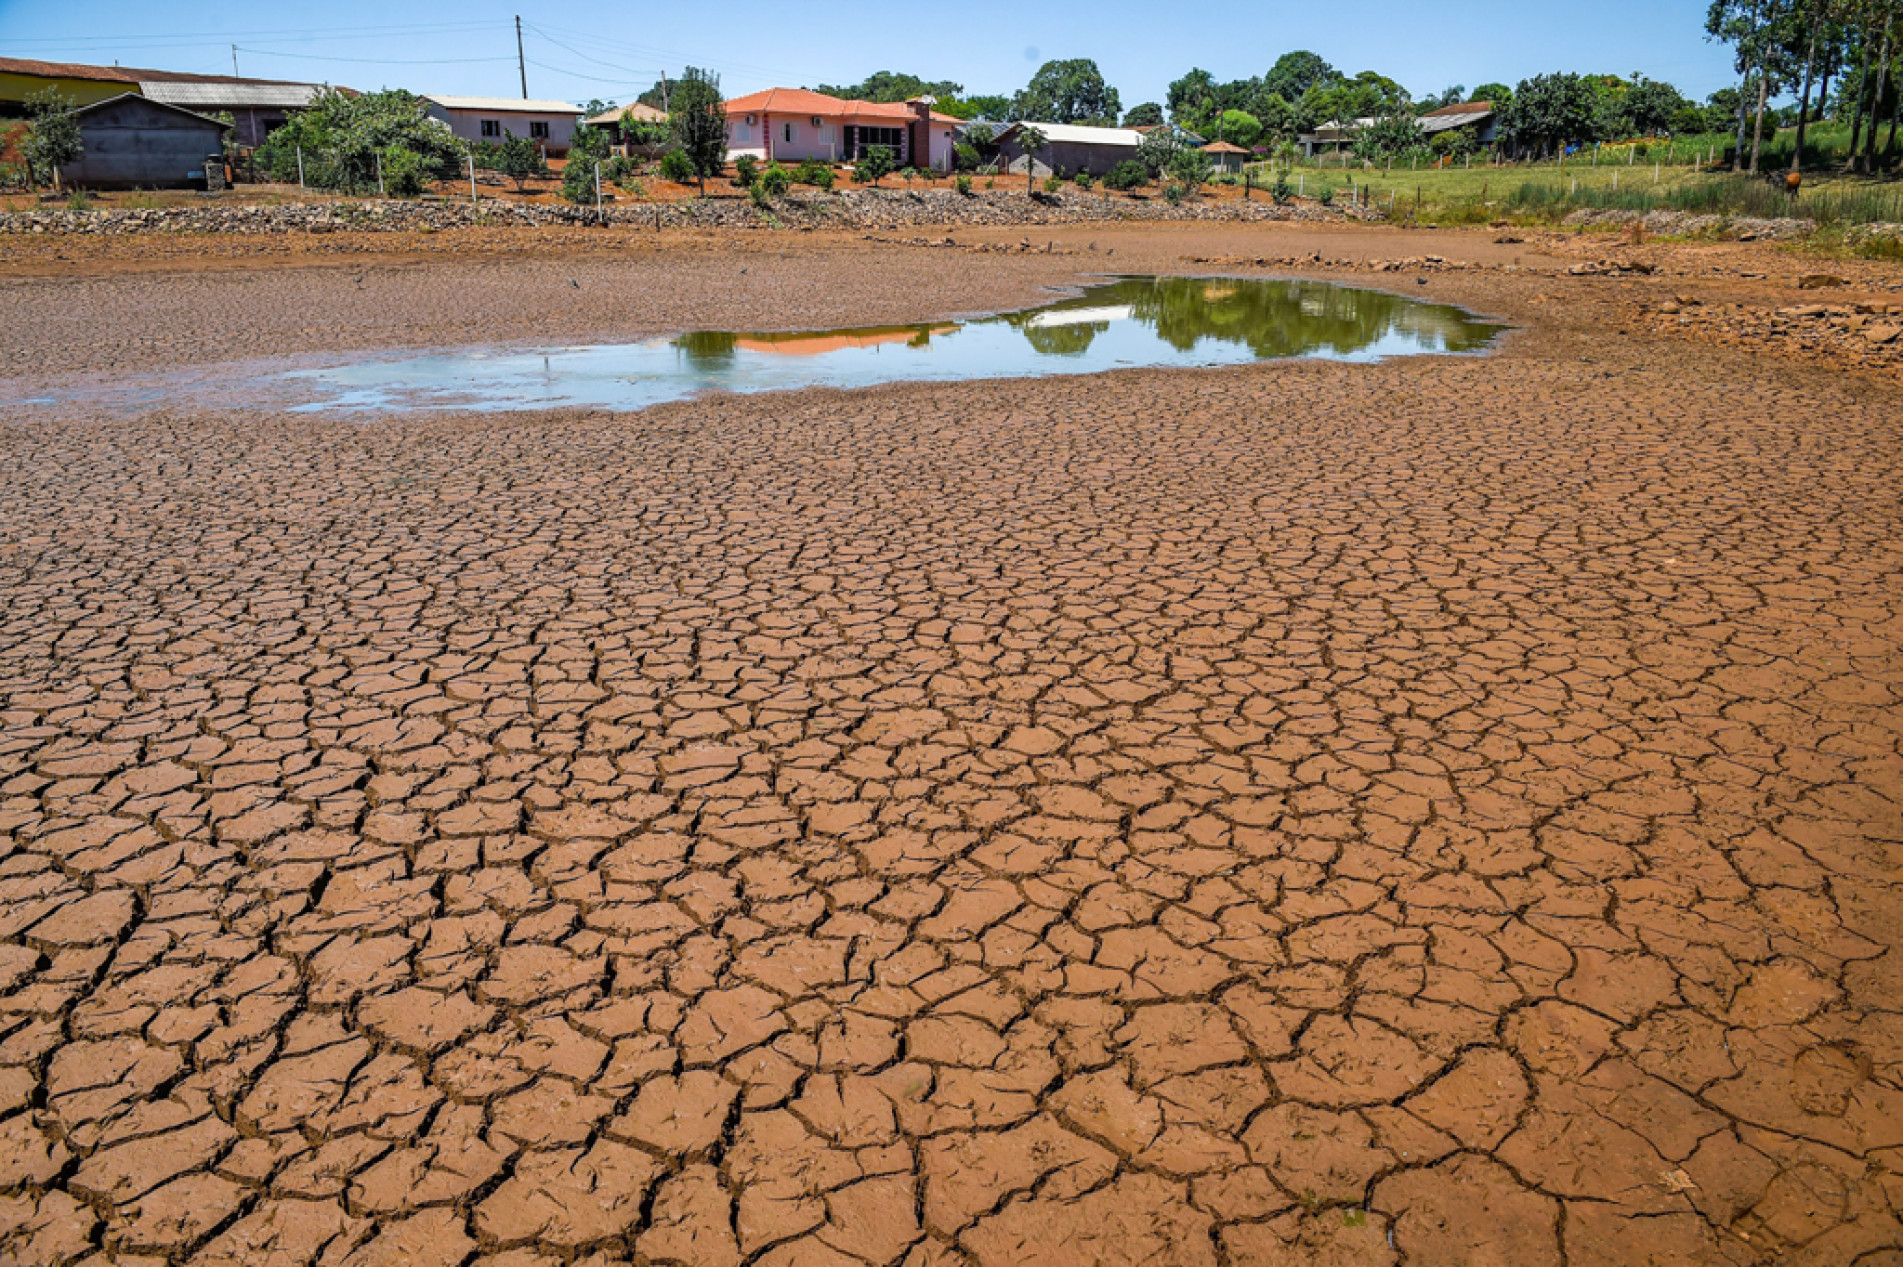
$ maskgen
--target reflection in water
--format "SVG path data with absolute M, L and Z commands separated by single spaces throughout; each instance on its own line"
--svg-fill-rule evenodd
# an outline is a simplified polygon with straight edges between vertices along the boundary
M 967 321 L 800 332 L 698 332 L 642 343 L 554 349 L 532 353 L 460 351 L 277 374 L 274 383 L 316 393 L 302 409 L 391 410 L 430 408 L 514 409 L 565 406 L 637 408 L 710 390 L 750 392 L 811 387 L 860 387 L 900 381 L 939 381 L 1086 373 L 1132 367 L 1193 367 L 1305 356 L 1367 361 L 1395 355 L 1472 352 L 1486 348 L 1502 328 L 1445 305 L 1321 282 L 1131 277 L 1089 287 L 1079 295 L 1018 313 Z

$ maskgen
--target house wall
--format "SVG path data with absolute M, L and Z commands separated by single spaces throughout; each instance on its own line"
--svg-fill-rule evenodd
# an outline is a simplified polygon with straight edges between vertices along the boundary
M 47 76 L 14 72 L 0 72 L 0 116 L 21 115 L 25 114 L 25 103 L 30 96 L 49 88 L 55 88 L 78 105 L 87 105 L 139 90 L 137 83 Z
M 746 154 L 763 161 L 768 158 L 788 165 L 811 159 L 832 163 L 847 162 L 847 126 L 897 128 L 901 138 L 895 150 L 895 168 L 914 165 L 915 120 L 891 118 L 861 120 L 822 116 L 819 126 L 814 126 L 811 115 L 762 114 L 736 115 L 728 117 L 728 153 L 730 159 Z M 950 170 L 954 141 L 951 124 L 929 124 L 929 164 L 938 170 Z
M 197 185 L 203 182 L 207 156 L 221 154 L 222 129 L 214 122 L 201 121 L 136 100 L 80 118 L 83 157 L 61 168 L 63 182 L 88 187 L 151 187 Z
M 485 119 L 498 121 L 502 130 L 517 137 L 531 136 L 530 122 L 546 122 L 549 126 L 549 135 L 545 143 L 549 154 L 560 156 L 566 153 L 573 143 L 579 121 L 579 115 L 484 111 L 453 109 L 430 103 L 427 109 L 428 115 L 449 127 L 453 135 L 468 142 L 490 141 L 499 144 L 503 137 L 486 137 L 482 135 L 481 124 Z
M 1066 141 L 1047 144 L 1034 155 L 1034 174 L 1042 176 L 1060 169 L 1067 177 L 1085 170 L 1095 176 L 1104 175 L 1121 162 L 1136 157 L 1136 146 L 1090 144 Z M 1014 138 L 1009 138 L 999 147 L 1009 169 L 1021 173 L 1025 170 L 1024 152 Z

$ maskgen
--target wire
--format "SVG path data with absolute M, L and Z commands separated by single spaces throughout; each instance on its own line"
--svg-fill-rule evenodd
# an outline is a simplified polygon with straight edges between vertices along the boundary
M 237 45 L 238 53 L 298 60 L 308 60 L 383 65 L 432 65 L 510 62 L 517 60 L 508 56 L 446 59 L 376 59 L 330 56 L 302 53 L 287 53 Z
M 183 43 L 199 40 L 213 40 L 223 43 L 236 39 L 254 39 L 273 43 L 275 38 L 345 38 L 369 34 L 417 34 L 460 30 L 507 29 L 509 24 L 491 21 L 377 26 L 311 28 L 301 29 L 274 28 L 245 31 L 173 32 L 152 36 L 97 35 L 9 39 L 9 45 L 91 44 L 151 46 L 168 43 Z

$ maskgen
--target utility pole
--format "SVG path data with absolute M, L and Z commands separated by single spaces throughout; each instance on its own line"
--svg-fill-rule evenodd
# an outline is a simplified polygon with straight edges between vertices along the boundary
M 663 99 L 663 114 L 671 113 L 668 103 L 668 89 L 664 68 L 660 73 L 660 81 Z
M 231 49 L 234 77 L 241 77 L 238 65 L 237 49 L 235 43 L 231 45 Z
M 520 16 L 515 15 L 515 30 L 518 47 L 518 65 L 520 77 L 522 99 L 527 100 L 529 95 L 526 80 L 526 65 L 524 56 L 521 23 Z

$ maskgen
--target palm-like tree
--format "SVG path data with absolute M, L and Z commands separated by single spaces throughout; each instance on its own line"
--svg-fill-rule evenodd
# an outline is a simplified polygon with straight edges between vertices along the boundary
M 1033 190 L 1036 153 L 1048 144 L 1048 135 L 1032 123 L 1019 123 L 1018 142 L 1026 161 L 1027 187 L 1027 194 Z

